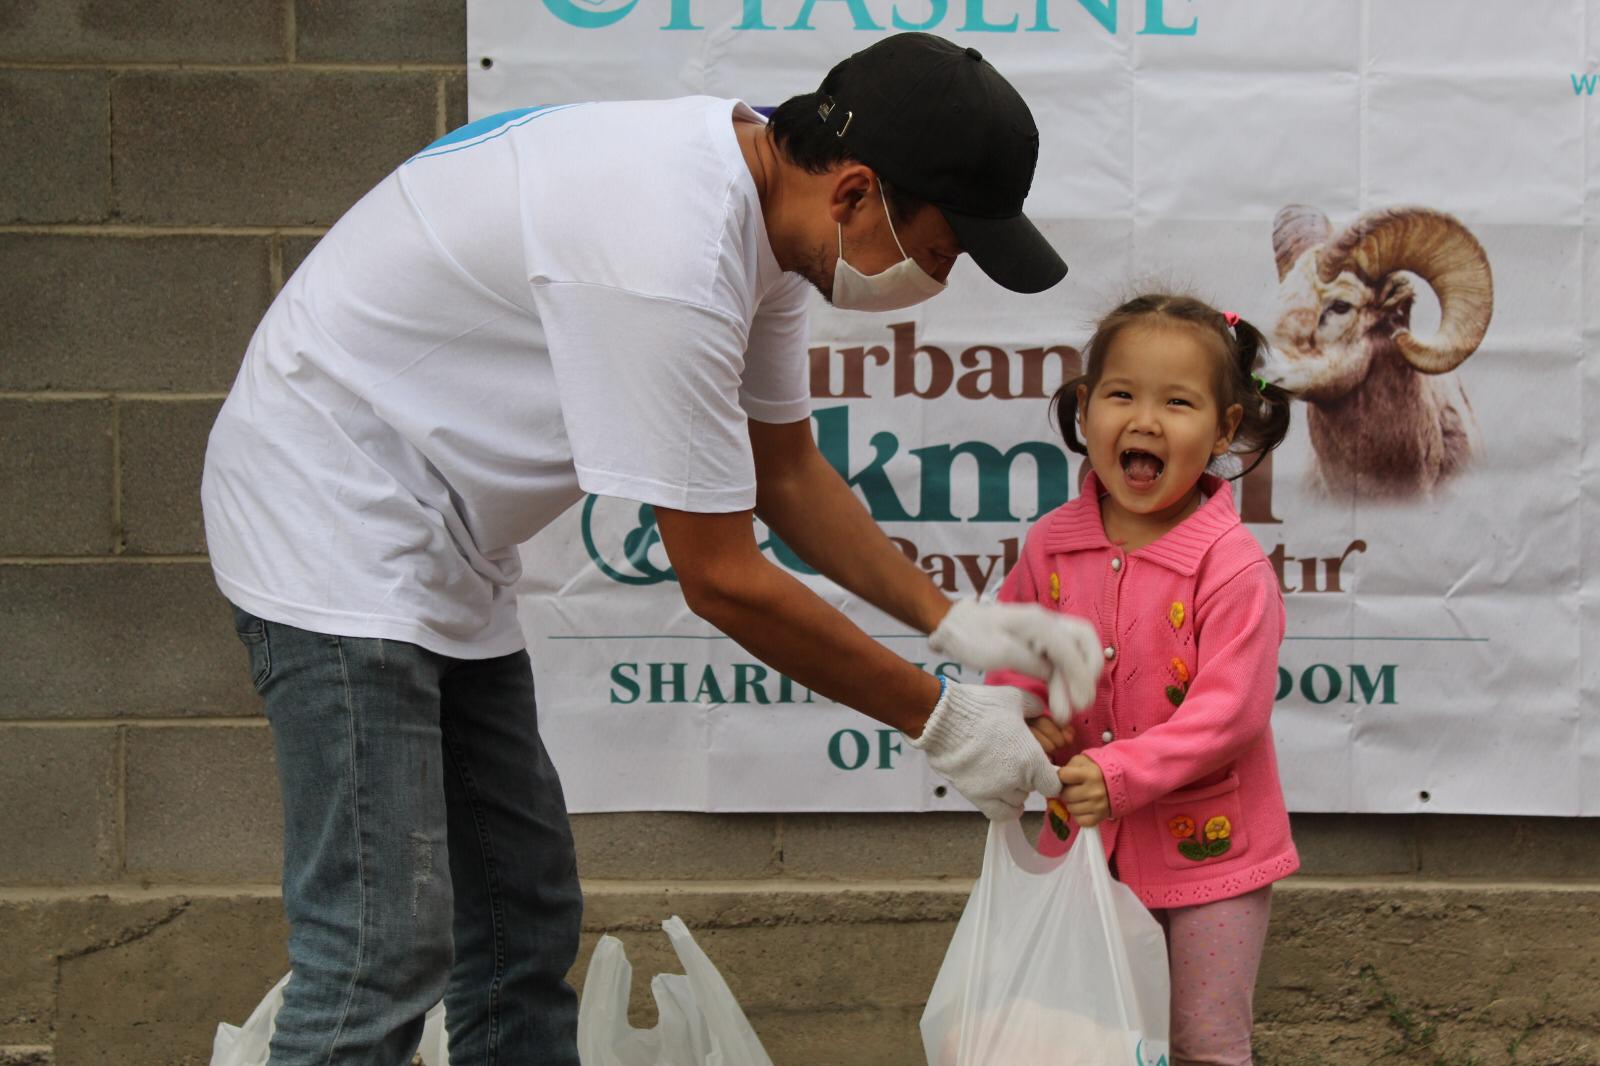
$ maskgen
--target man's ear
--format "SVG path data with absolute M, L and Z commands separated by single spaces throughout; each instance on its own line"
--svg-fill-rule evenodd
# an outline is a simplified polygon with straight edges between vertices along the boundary
M 830 216 L 836 223 L 845 224 L 860 210 L 877 179 L 871 168 L 859 163 L 844 163 L 832 172 L 832 187 L 830 197 Z

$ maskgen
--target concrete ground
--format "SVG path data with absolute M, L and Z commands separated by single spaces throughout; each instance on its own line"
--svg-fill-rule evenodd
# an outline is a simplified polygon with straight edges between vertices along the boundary
M 1307 869 L 1279 886 L 1257 1001 L 1257 1062 L 1264 1066 L 1390 1062 L 1453 1066 L 1591 1066 L 1600 1062 L 1600 881 L 1593 820 L 1299 817 L 1296 826 Z M 779 1066 L 917 1066 L 923 1062 L 916 1024 L 981 856 L 982 825 L 967 817 L 634 815 L 577 819 L 588 898 L 582 961 L 601 932 L 621 936 L 635 968 L 634 1025 L 651 1025 L 647 979 L 677 966 L 659 923 L 680 914 L 726 978 Z M 240 1021 L 285 968 L 280 897 L 272 885 L 118 885 L 95 888 L 0 889 L 0 1064 L 143 1066 L 207 1063 L 216 1021 Z

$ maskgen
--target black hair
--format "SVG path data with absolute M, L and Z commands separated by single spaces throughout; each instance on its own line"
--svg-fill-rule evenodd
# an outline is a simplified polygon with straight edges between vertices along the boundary
M 1091 394 L 1103 373 L 1105 358 L 1116 336 L 1126 327 L 1155 319 L 1182 324 L 1195 330 L 1219 356 L 1213 391 L 1221 412 L 1237 403 L 1243 413 L 1230 450 L 1236 454 L 1256 454 L 1255 460 L 1234 479 L 1250 472 L 1282 441 L 1289 430 L 1291 393 L 1256 376 L 1257 361 L 1265 357 L 1270 344 L 1253 325 L 1239 318 L 1230 326 L 1227 316 L 1195 297 L 1166 293 L 1147 293 L 1128 300 L 1100 321 L 1084 350 L 1084 373 L 1060 386 L 1050 403 L 1068 450 L 1087 456 L 1087 448 L 1077 435 L 1078 390 L 1081 385 Z
M 850 152 L 840 139 L 826 127 L 818 110 L 830 100 L 827 94 L 817 91 L 793 96 L 773 110 L 769 118 L 768 129 L 776 148 L 787 161 L 812 174 L 822 174 L 842 163 L 866 163 Z M 926 201 L 907 192 L 878 173 L 892 220 L 898 223 L 906 222 L 926 205 Z

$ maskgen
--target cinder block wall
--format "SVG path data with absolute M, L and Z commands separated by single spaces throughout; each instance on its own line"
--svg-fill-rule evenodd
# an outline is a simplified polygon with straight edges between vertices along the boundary
M 372 182 L 465 116 L 465 0 L 169 0 L 163 3 L 0 3 L 0 645 L 0 1063 L 206 1063 L 215 1021 L 241 1018 L 286 966 L 278 893 L 279 811 L 269 739 L 206 561 L 196 490 L 205 436 L 259 315 L 317 238 Z M 1364 1064 L 1387 1052 L 1404 1062 L 1600 1063 L 1600 828 L 1594 819 L 1306 816 L 1295 819 L 1306 871 L 1281 887 L 1258 1003 L 1258 1062 Z M 601 930 L 622 933 L 637 964 L 636 1005 L 649 975 L 671 965 L 658 922 L 679 912 L 722 967 L 780 1064 L 899 1066 L 921 1062 L 914 1024 L 981 855 L 982 823 L 964 817 L 644 815 L 577 819 L 589 903 L 585 951 Z

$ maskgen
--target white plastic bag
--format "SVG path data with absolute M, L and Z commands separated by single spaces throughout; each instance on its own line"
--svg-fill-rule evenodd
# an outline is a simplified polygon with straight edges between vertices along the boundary
M 220 1022 L 214 1038 L 211 1066 L 264 1066 L 268 1059 L 269 1045 L 276 1014 L 282 1003 L 283 990 L 292 975 L 284 975 L 252 1011 L 242 1027 Z
M 448 1049 L 448 1036 L 446 1026 L 445 1008 L 442 1001 L 429 1010 L 425 1016 L 424 1030 L 419 1044 L 418 1053 L 424 1066 L 449 1066 Z
M 220 1022 L 215 1035 L 210 1066 L 266 1066 L 276 1017 L 283 1000 L 283 990 L 292 977 L 292 972 L 280 979 L 251 1013 L 242 1027 Z M 419 1050 L 424 1066 L 448 1066 L 443 1003 L 435 1005 L 427 1014 Z
M 955 932 L 920 1023 L 929 1066 L 1168 1066 L 1170 978 L 1163 929 L 1128 888 L 1111 878 L 1097 828 L 1083 829 L 1066 856 L 1043 857 L 1028 843 L 1017 821 L 990 824 L 982 873 Z
M 621 942 L 610 936 L 601 937 L 594 950 L 582 992 L 578 1024 L 579 1057 L 583 1066 L 772 1066 L 772 1062 L 722 977 L 676 915 L 662 924 L 684 968 L 684 974 L 662 974 L 652 978 L 651 989 L 660 1015 L 656 1027 L 637 1031 L 627 1023 L 632 971 Z

